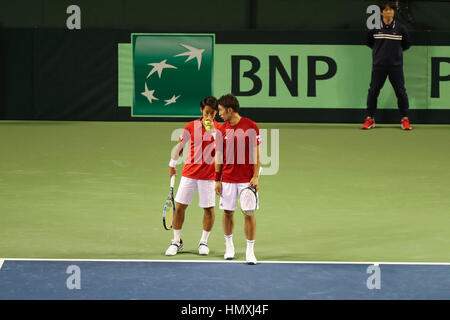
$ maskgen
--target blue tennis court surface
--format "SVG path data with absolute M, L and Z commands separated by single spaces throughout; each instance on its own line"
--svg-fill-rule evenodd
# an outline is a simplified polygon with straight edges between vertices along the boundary
M 382 263 L 375 265 L 368 263 L 282 262 L 263 262 L 253 266 L 237 261 L 150 261 L 94 260 L 31 260 L 5 259 L 0 261 L 0 299 L 113 299 L 202 300 L 269 300 L 362 299 L 366 300 L 391 299 L 429 299 L 446 300 L 450 299 L 450 264 L 406 264 Z

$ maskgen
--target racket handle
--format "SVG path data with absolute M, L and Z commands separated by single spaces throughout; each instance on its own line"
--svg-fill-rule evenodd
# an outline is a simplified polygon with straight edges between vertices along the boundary
M 170 187 L 173 188 L 174 188 L 176 175 L 172 175 L 170 179 Z

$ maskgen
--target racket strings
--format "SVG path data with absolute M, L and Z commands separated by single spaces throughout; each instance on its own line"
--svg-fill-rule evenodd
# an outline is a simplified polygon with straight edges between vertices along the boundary
M 172 201 L 171 200 L 167 200 L 164 207 L 163 213 L 163 217 L 164 227 L 168 230 L 172 228 L 173 218 L 174 210 L 174 206 Z
M 242 191 L 240 197 L 240 202 L 242 210 L 255 210 L 257 205 L 257 199 L 255 193 L 248 189 L 246 189 Z

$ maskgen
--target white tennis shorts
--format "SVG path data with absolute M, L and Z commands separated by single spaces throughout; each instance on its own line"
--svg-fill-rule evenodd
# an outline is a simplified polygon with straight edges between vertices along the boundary
M 241 190 L 249 186 L 249 183 L 232 183 L 222 182 L 222 193 L 220 197 L 219 208 L 223 210 L 231 211 L 235 211 L 237 207 L 237 203 L 239 194 L 240 194 Z M 257 191 L 258 202 L 257 203 L 257 210 L 259 207 L 259 196 Z
M 198 205 L 202 208 L 206 208 L 215 207 L 215 189 L 214 191 L 215 184 L 215 180 L 201 180 L 189 178 L 182 176 L 180 182 L 174 201 L 186 205 L 190 205 L 197 189 L 198 189 L 199 199 Z

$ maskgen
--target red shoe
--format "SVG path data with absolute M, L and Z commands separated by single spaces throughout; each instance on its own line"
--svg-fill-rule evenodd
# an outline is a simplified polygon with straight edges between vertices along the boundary
M 368 130 L 375 127 L 375 122 L 372 117 L 367 117 L 365 120 L 365 122 L 362 127 L 362 129 L 364 129 Z
M 401 126 L 403 130 L 411 130 L 412 128 L 409 121 L 408 117 L 403 117 L 401 122 Z

